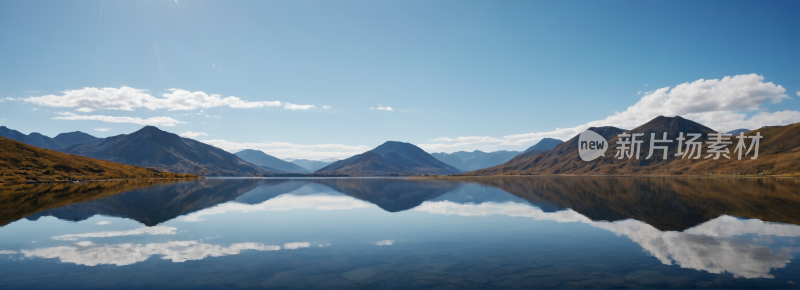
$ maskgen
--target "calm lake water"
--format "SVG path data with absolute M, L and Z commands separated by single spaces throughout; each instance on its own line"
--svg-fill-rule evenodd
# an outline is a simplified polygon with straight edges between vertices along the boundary
M 204 179 L 192 181 L 131 181 L 66 184 L 19 185 L 0 189 L 0 289 L 410 289 L 489 289 L 502 288 L 593 289 L 698 288 L 797 289 L 800 282 L 800 243 L 800 180 L 787 178 L 605 177 L 510 177 L 461 180 L 365 179 Z

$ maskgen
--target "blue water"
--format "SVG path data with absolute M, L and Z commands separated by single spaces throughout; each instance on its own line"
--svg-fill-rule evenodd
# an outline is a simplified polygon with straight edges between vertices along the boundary
M 542 288 L 563 289 L 717 288 L 794 289 L 800 278 L 796 260 L 800 230 L 793 208 L 799 198 L 794 180 L 722 180 L 702 193 L 678 191 L 682 188 L 698 188 L 693 183 L 709 184 L 707 179 L 535 178 L 468 181 L 385 179 L 211 179 L 164 183 L 92 200 L 43 210 L 0 227 L 0 289 L 407 289 L 411 288 L 446 289 Z M 738 198 L 725 198 L 735 190 Z

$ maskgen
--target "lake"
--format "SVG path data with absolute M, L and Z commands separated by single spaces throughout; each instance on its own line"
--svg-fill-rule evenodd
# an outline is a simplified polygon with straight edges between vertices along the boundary
M 467 179 L 335 178 L 210 178 L 188 181 L 144 180 L 7 186 L 0 189 L 0 289 L 468 289 L 638 289 L 665 288 L 755 289 L 798 288 L 800 269 L 796 260 L 800 247 L 800 180 L 791 178 L 631 177 L 487 177 Z

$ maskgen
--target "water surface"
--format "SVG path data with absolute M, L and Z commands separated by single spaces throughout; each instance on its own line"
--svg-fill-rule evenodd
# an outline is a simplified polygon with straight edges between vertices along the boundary
M 0 289 L 344 289 L 367 288 L 396 289 L 484 289 L 517 288 L 590 289 L 701 288 L 796 289 L 800 274 L 795 257 L 800 249 L 800 197 L 798 180 L 785 178 L 612 177 L 509 177 L 456 180 L 430 180 L 373 178 L 287 179 L 203 179 L 191 181 L 132 181 L 14 186 L 0 189 Z

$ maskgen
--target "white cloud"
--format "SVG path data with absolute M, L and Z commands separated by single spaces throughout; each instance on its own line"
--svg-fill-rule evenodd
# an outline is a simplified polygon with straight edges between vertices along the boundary
M 800 91 L 797 91 L 796 94 L 798 96 L 800 96 Z
M 282 102 L 276 101 L 271 101 L 249 102 L 233 96 L 223 98 L 217 94 L 213 94 L 209 95 L 200 91 L 191 92 L 180 89 L 169 89 L 170 93 L 166 93 L 162 95 L 165 98 L 152 98 L 143 105 L 149 109 L 188 110 L 203 108 L 207 108 L 227 106 L 233 108 L 259 108 L 273 106 L 280 106 Z
M 105 231 L 75 234 L 70 234 L 55 236 L 51 239 L 58 240 L 77 240 L 83 238 L 99 238 L 123 236 L 138 235 L 175 235 L 177 228 L 165 226 L 156 226 L 154 227 L 145 227 L 133 230 L 123 231 Z
M 79 115 L 72 113 L 58 113 L 64 116 L 61 117 L 55 117 L 51 119 L 60 120 L 86 120 L 99 121 L 113 123 L 130 123 L 142 125 L 163 126 L 170 127 L 187 122 L 181 122 L 169 117 L 153 117 L 145 119 L 134 117 L 121 117 L 98 115 Z
M 188 131 L 180 134 L 179 135 L 179 136 L 189 138 L 194 138 L 200 136 L 209 136 L 209 135 L 205 133 Z
M 369 203 L 349 196 L 320 194 L 302 195 L 284 194 L 255 205 L 245 204 L 234 202 L 229 202 L 188 214 L 182 217 L 181 220 L 187 222 L 194 222 L 203 221 L 205 216 L 216 215 L 231 212 L 248 212 L 271 211 L 285 211 L 299 209 L 332 210 L 345 210 L 372 207 L 373 205 Z
M 74 244 L 80 246 L 85 247 L 94 245 L 94 243 L 90 241 L 79 241 L 81 242 L 77 242 Z
M 383 246 L 389 245 L 393 245 L 395 241 L 393 240 L 381 240 L 383 241 L 378 241 L 372 244 L 376 245 Z
M 75 108 L 80 112 L 90 112 L 102 109 L 132 111 L 137 108 L 143 107 L 153 110 L 157 109 L 180 110 L 189 110 L 201 108 L 223 107 L 240 108 L 258 108 L 283 105 L 280 101 L 265 101 L 249 102 L 233 96 L 226 97 L 216 94 L 209 94 L 199 91 L 192 92 L 180 89 L 170 89 L 159 98 L 151 95 L 146 90 L 124 87 L 118 88 L 99 88 L 87 87 L 82 89 L 65 91 L 60 95 L 49 95 L 24 98 L 25 102 L 43 106 L 67 108 Z
M 110 128 L 98 128 L 93 130 L 101 132 L 103 132 L 103 133 L 108 131 L 112 129 Z
M 300 105 L 289 103 L 285 103 L 284 105 L 284 109 L 291 110 L 308 110 L 316 107 L 313 105 Z
M 235 243 L 226 247 L 218 245 L 207 244 L 196 241 L 171 241 L 164 243 L 136 244 L 131 243 L 97 246 L 63 246 L 20 251 L 25 257 L 58 258 L 61 262 L 87 266 L 106 265 L 115 265 L 120 266 L 129 265 L 147 260 L 152 256 L 161 256 L 162 259 L 174 262 L 183 262 L 191 260 L 199 260 L 209 257 L 217 257 L 231 255 L 236 255 L 246 250 L 269 251 L 281 250 L 281 246 L 273 245 L 265 245 L 261 243 Z
M 11 255 L 9 254 L 14 254 L 18 253 L 16 251 L 8 250 L 0 250 L 0 254 L 6 254 Z
M 372 107 L 369 109 L 374 109 L 388 111 L 393 111 L 393 108 L 388 106 L 385 106 L 385 107 L 379 104 L 377 107 Z
M 273 141 L 240 143 L 223 140 L 198 140 L 205 143 L 225 150 L 231 152 L 237 152 L 246 149 L 254 149 L 263 151 L 268 154 L 280 158 L 293 158 L 314 160 L 318 160 L 328 158 L 337 158 L 341 159 L 365 152 L 373 148 L 363 145 L 353 146 L 338 144 L 299 145 L 286 142 L 277 142 Z
M 625 129 L 632 129 L 647 122 L 660 115 L 669 116 L 678 115 L 723 132 L 739 128 L 757 129 L 764 126 L 783 125 L 800 122 L 800 111 L 781 111 L 773 112 L 759 111 L 764 103 L 777 103 L 789 98 L 784 87 L 768 82 L 763 82 L 763 76 L 751 74 L 747 75 L 727 76 L 721 79 L 701 80 L 680 84 L 672 88 L 666 87 L 648 92 L 635 104 L 602 120 L 593 121 L 582 125 L 570 128 L 557 128 L 551 131 L 502 136 L 493 145 L 480 141 L 460 142 L 458 138 L 435 138 L 428 144 L 419 144 L 418 146 L 430 152 L 439 151 L 454 151 L 466 149 L 470 146 L 488 148 L 499 146 L 514 146 L 531 145 L 546 137 L 566 140 L 591 127 L 613 126 Z M 487 140 L 492 137 L 459 137 L 475 140 Z M 747 112 L 758 112 L 748 118 Z
M 639 95 L 643 93 L 643 91 L 639 91 L 635 94 Z
M 95 224 L 98 225 L 104 225 L 111 224 L 111 222 L 109 221 L 101 221 Z
M 308 242 L 293 242 L 291 243 L 285 243 L 283 247 L 285 249 L 295 249 L 306 248 L 310 247 L 310 243 Z
M 642 86 L 645 87 L 649 86 L 649 84 L 645 84 L 645 85 Z
M 39 97 L 31 97 L 22 99 L 27 102 L 42 106 L 70 108 L 77 108 L 78 111 L 85 112 L 89 112 L 100 109 L 120 110 L 131 111 L 138 107 L 142 107 L 144 103 L 153 98 L 153 97 L 145 92 L 147 91 L 124 86 L 118 89 L 116 88 L 95 88 L 89 87 L 77 90 L 69 90 L 62 92 L 64 95 L 47 95 Z
M 332 108 L 330 107 L 332 106 L 324 105 L 322 108 L 325 110 Z

